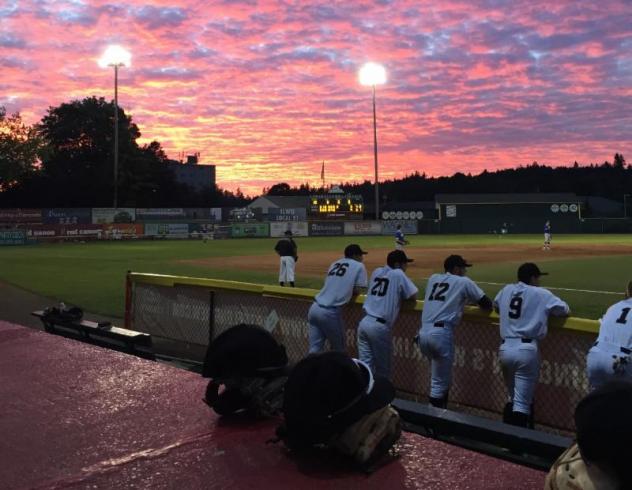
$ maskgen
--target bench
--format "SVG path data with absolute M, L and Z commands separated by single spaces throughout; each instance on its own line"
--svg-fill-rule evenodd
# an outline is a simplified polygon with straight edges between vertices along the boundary
M 131 330 L 114 326 L 109 322 L 97 322 L 85 320 L 68 321 L 59 319 L 51 321 L 45 317 L 43 309 L 31 312 L 33 316 L 40 318 L 46 332 L 70 337 L 94 344 L 135 355 L 143 358 L 155 360 L 151 336 L 146 333 Z
M 497 420 L 435 407 L 420 403 L 396 398 L 392 403 L 404 421 L 407 429 L 416 432 L 498 457 L 541 469 L 548 469 L 551 465 L 573 442 L 571 438 L 535 430 L 509 425 Z

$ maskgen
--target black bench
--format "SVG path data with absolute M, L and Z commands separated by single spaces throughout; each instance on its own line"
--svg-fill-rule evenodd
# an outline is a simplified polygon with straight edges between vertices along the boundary
M 440 409 L 429 405 L 396 398 L 392 405 L 397 409 L 405 423 L 406 429 L 482 452 L 530 466 L 546 470 L 573 442 L 571 438 L 535 430 L 509 425 L 500 421 L 445 409 Z
M 33 316 L 40 318 L 46 332 L 66 336 L 131 354 L 151 360 L 155 360 L 151 336 L 146 333 L 131 330 L 114 326 L 109 322 L 97 322 L 85 320 L 70 321 L 58 319 L 52 321 L 46 317 L 43 310 L 32 311 Z

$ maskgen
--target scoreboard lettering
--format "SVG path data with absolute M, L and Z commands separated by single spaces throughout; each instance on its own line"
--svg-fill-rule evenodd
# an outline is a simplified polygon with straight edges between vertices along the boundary
M 319 219 L 362 219 L 364 208 L 363 200 L 361 195 L 343 194 L 325 194 L 310 196 L 310 216 Z

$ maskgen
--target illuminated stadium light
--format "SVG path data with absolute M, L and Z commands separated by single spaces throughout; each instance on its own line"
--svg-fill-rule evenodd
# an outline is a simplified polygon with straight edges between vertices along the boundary
M 368 62 L 362 66 L 359 72 L 359 78 L 360 84 L 366 86 L 370 86 L 381 85 L 386 83 L 386 73 L 385 69 L 382 65 L 372 62 Z
M 113 175 L 113 207 L 116 209 L 118 205 L 118 141 L 119 137 L 118 132 L 118 71 L 119 67 L 131 67 L 131 53 L 119 45 L 109 45 L 98 62 L 98 64 L 101 68 L 114 67 L 114 168 Z
M 118 45 L 109 45 L 106 49 L 102 56 L 98 61 L 98 65 L 102 68 L 120 66 L 131 67 L 131 53 L 124 48 Z

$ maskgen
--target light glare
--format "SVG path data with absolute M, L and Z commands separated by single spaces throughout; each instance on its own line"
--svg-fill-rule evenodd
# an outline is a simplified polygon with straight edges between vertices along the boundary
M 111 66 L 120 66 L 131 67 L 131 55 L 129 51 L 122 47 L 118 45 L 109 45 L 106 50 L 98 61 L 99 66 L 103 68 Z
M 359 72 L 359 78 L 360 84 L 367 86 L 380 85 L 386 83 L 386 74 L 385 69 L 382 65 L 372 62 L 368 62 L 362 66 Z

